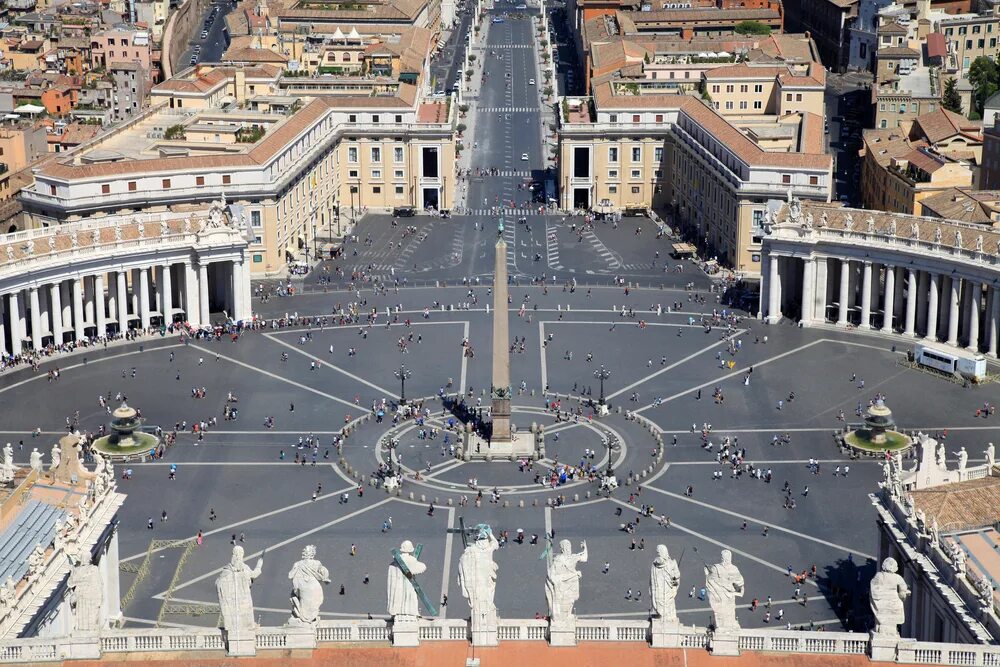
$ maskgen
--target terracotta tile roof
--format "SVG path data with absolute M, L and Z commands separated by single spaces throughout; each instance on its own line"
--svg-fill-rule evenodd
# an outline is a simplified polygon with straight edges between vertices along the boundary
M 908 32 L 907 28 L 903 26 L 896 21 L 893 21 L 878 28 L 878 34 L 899 34 L 906 35 Z
M 417 122 L 422 123 L 442 123 L 447 122 L 447 105 L 440 103 L 426 103 L 419 106 L 417 112 Z
M 946 41 L 944 35 L 940 33 L 935 32 L 928 34 L 926 39 L 927 49 L 927 54 L 929 58 L 944 58 L 947 54 L 947 50 Z
M 780 19 L 780 14 L 777 9 L 763 8 L 749 8 L 727 9 L 705 8 L 694 8 L 690 9 L 672 9 L 643 12 L 632 11 L 623 13 L 638 25 L 656 22 L 675 22 L 682 23 L 714 21 L 731 21 Z
M 908 47 L 899 46 L 895 47 L 886 47 L 878 49 L 876 53 L 876 57 L 881 58 L 911 58 L 915 59 L 920 57 L 920 53 L 917 51 Z
M 990 526 L 1000 520 L 1000 477 L 991 477 L 949 484 L 911 492 L 916 506 L 926 514 L 928 521 L 935 517 L 942 531 L 953 531 Z
M 929 174 L 932 174 L 945 165 L 947 161 L 940 155 L 930 153 L 926 147 L 921 149 L 913 149 L 905 153 L 898 158 L 901 160 L 906 160 L 911 166 L 919 169 Z
M 945 109 L 938 110 L 918 116 L 914 121 L 915 125 L 919 127 L 930 143 L 936 144 L 957 134 L 961 134 L 973 140 L 982 141 L 982 121 L 971 121 L 960 115 Z
M 221 59 L 224 62 L 263 63 L 287 63 L 289 58 L 270 49 L 239 47 L 231 47 L 226 50 Z
M 994 191 L 974 192 L 959 188 L 950 188 L 943 191 L 921 199 L 922 213 L 927 216 L 980 224 L 992 224 L 991 211 L 995 209 L 1000 202 L 1000 192 Z

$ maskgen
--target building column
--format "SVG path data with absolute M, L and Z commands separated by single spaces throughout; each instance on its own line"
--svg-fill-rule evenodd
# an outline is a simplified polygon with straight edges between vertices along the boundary
M 51 328 L 55 345 L 59 345 L 63 342 L 64 334 L 64 327 L 61 297 L 61 284 L 57 282 L 49 285 L 50 293 L 50 316 Z
M 22 349 L 22 342 L 25 334 L 21 318 L 19 298 L 21 293 L 18 292 L 7 295 L 8 309 L 11 332 L 11 354 L 17 355 L 21 353 Z
M 79 342 L 84 339 L 85 335 L 83 305 L 83 283 L 81 278 L 75 278 L 72 282 L 72 288 L 73 308 L 72 315 L 74 326 L 74 332 L 75 340 Z
M 184 296 L 185 318 L 189 324 L 195 327 L 200 326 L 200 307 L 198 304 L 199 294 L 197 269 L 189 262 L 184 262 Z
M 118 530 L 116 526 L 108 543 L 107 551 L 103 554 L 102 563 L 106 563 L 107 573 L 105 580 L 105 607 L 108 621 L 113 625 L 122 619 L 120 584 L 118 573 L 120 565 L 118 535 Z
M 772 255 L 770 261 L 768 291 L 769 289 L 767 323 L 776 323 L 782 318 L 781 309 L 780 257 Z
M 814 287 L 814 295 L 813 320 L 819 320 L 821 324 L 826 322 L 827 312 L 827 305 L 828 291 L 827 287 L 828 277 L 828 262 L 825 257 L 815 258 L 814 276 L 815 274 Z
M 38 287 L 31 287 L 29 291 L 30 314 L 32 331 L 31 334 L 32 346 L 35 351 L 41 350 L 42 346 L 41 323 L 41 314 L 39 300 Z
M 202 326 L 206 326 L 210 323 L 208 277 L 208 263 L 200 263 L 198 269 L 198 281 L 199 296 L 198 300 L 199 304 L 199 316 Z
M 938 289 L 939 278 L 937 273 L 929 273 L 929 280 L 927 306 L 927 327 L 925 337 L 933 341 L 937 340 L 938 299 L 939 294 Z
M 759 305 L 757 315 L 757 320 L 763 320 L 766 316 L 769 306 L 767 302 L 769 295 L 771 256 L 766 253 L 763 257 L 761 276 L 761 285 L 759 295 Z
M 116 301 L 118 308 L 119 333 L 124 334 L 128 329 L 128 313 L 127 286 L 127 273 L 120 270 L 117 274 L 117 296 Z
M 906 315 L 905 327 L 904 334 L 910 337 L 915 336 L 915 323 L 916 317 L 918 296 L 917 281 L 917 275 L 915 269 L 908 269 L 907 282 Z
M 812 257 L 804 258 L 803 265 L 802 308 L 801 317 L 801 321 L 807 326 L 813 322 L 815 309 L 815 287 L 816 259 Z
M 95 322 L 95 309 L 96 297 L 94 291 L 94 277 L 90 276 L 83 276 L 83 317 L 85 325 L 89 322 L 92 326 Z
M 1000 329 L 1000 322 L 998 322 L 998 315 L 1000 315 L 1000 295 L 998 295 L 996 287 L 991 287 L 989 294 L 989 315 L 987 333 L 988 331 L 988 352 L 991 356 L 996 357 L 998 349 L 998 329 Z
M 979 343 L 979 333 L 980 315 L 982 292 L 982 285 L 977 279 L 972 286 L 968 334 L 968 349 L 978 353 Z
M 172 323 L 172 313 L 173 309 L 172 300 L 172 286 L 171 265 L 167 264 L 162 267 L 162 291 L 160 301 L 160 309 L 163 319 L 163 323 L 165 326 Z
M 6 309 L 6 304 L 4 299 L 0 296 L 0 354 L 7 356 L 9 348 L 6 342 L 7 327 L 3 316 Z
M 240 285 L 242 308 L 240 319 L 252 319 L 252 300 L 251 277 L 251 266 L 246 256 L 240 263 L 241 269 L 241 280 Z
M 150 323 L 149 282 L 149 268 L 141 268 L 139 271 L 139 301 L 140 323 L 141 327 L 145 330 L 149 329 L 151 322 Z
M 895 304 L 896 289 L 895 270 L 895 266 L 885 265 L 885 282 L 884 289 L 885 295 L 883 303 L 884 305 L 884 315 L 882 329 L 884 333 L 893 333 L 893 315 Z
M 107 335 L 106 309 L 106 301 L 104 279 L 104 274 L 99 274 L 94 277 L 95 323 L 98 337 Z
M 839 311 L 837 323 L 838 326 L 846 326 L 848 321 L 848 310 L 850 275 L 850 260 L 842 259 L 840 263 L 839 307 Z
M 949 294 L 950 295 L 948 329 L 948 344 L 954 346 L 958 346 L 958 337 L 960 317 L 960 307 L 959 309 L 960 297 L 961 279 L 956 276 L 952 276 Z
M 868 261 L 863 261 L 863 280 L 862 284 L 861 317 L 859 327 L 861 329 L 870 329 L 872 285 L 872 275 L 873 269 L 872 262 Z

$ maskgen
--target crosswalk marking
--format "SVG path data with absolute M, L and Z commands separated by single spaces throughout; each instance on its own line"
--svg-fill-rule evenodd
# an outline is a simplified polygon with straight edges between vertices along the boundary
M 506 49 L 510 48 L 523 49 L 530 49 L 535 47 L 531 44 L 520 44 L 498 43 L 489 43 L 489 41 L 486 45 L 487 48 L 496 47 L 501 47 Z
M 540 113 L 541 109 L 537 107 L 477 107 L 476 111 L 488 113 Z
M 539 214 L 538 209 L 510 208 L 503 207 L 498 209 L 494 208 L 470 209 L 465 211 L 465 215 L 478 216 L 494 216 L 501 214 L 508 216 L 534 216 Z

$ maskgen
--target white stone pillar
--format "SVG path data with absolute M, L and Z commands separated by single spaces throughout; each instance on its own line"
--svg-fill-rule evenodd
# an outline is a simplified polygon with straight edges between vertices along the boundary
M 932 341 L 937 340 L 938 300 L 939 294 L 938 288 L 939 282 L 939 278 L 938 274 L 931 272 L 929 275 L 928 300 L 927 307 L 927 326 L 926 337 Z
M 11 328 L 11 354 L 17 355 L 21 353 L 22 349 L 22 341 L 25 335 L 22 318 L 20 310 L 19 296 L 20 292 L 7 295 L 8 309 Z
M 6 300 L 0 296 L 0 353 L 7 356 L 9 348 L 6 343 L 7 331 L 7 327 L 3 316 L 6 309 Z
M 759 305 L 757 315 L 757 320 L 763 320 L 766 316 L 769 305 L 767 301 L 769 297 L 771 257 L 770 254 L 765 254 L 763 258 L 761 276 L 761 283 L 759 297 Z
M 767 323 L 777 323 L 782 318 L 781 307 L 780 258 L 779 256 L 772 255 L 770 262 L 768 290 L 769 290 Z
M 110 623 L 114 624 L 121 620 L 122 614 L 120 603 L 121 596 L 120 591 L 119 569 L 120 565 L 119 558 L 118 531 L 115 527 L 109 541 L 107 550 L 102 559 L 107 561 L 107 574 L 105 580 L 105 608 Z
M 72 294 L 72 286 L 70 281 L 60 281 L 60 292 L 61 298 L 60 302 L 62 307 L 62 321 L 64 332 L 72 328 L 73 307 Z
M 54 340 L 54 344 L 58 345 L 62 343 L 64 338 L 64 329 L 63 312 L 61 298 L 61 284 L 58 282 L 49 285 L 50 293 L 50 316 L 51 328 Z
M 883 333 L 893 333 L 893 315 L 895 304 L 896 287 L 895 274 L 895 266 L 885 265 L 885 282 L 884 289 L 885 293 L 884 304 L 884 318 L 882 328 Z
M 839 307 L 839 311 L 837 323 L 838 326 L 846 326 L 848 321 L 850 268 L 850 260 L 842 259 L 840 263 Z
M 813 321 L 819 320 L 820 323 L 825 323 L 827 318 L 828 280 L 828 262 L 825 257 L 815 258 L 814 304 L 813 313 Z
M 1000 332 L 1000 321 L 997 320 L 1000 315 L 1000 295 L 998 295 L 996 287 L 990 287 L 989 297 L 988 342 L 988 352 L 991 356 L 996 357 L 998 349 L 998 332 Z
M 952 276 L 949 294 L 950 301 L 949 304 L 948 337 L 947 341 L 949 345 L 957 346 L 960 319 L 960 307 L 959 309 L 960 297 L 961 279 L 957 276 Z
M 74 331 L 75 341 L 82 341 L 85 335 L 83 305 L 83 284 L 81 278 L 75 278 L 72 282 L 73 310 L 72 315 L 74 326 Z
M 245 258 L 240 264 L 242 268 L 241 273 L 241 280 L 240 287 L 242 294 L 242 301 L 243 311 L 240 316 L 241 319 L 252 319 L 252 301 L 251 278 L 251 271 L 249 261 Z
M 814 319 L 815 299 L 815 287 L 816 259 L 812 257 L 806 257 L 803 262 L 803 268 L 802 306 L 801 321 L 806 326 L 811 325 Z
M 872 262 L 868 261 L 863 261 L 863 273 L 861 311 L 861 317 L 859 327 L 861 329 L 870 329 L 872 283 L 872 270 L 873 272 Z
M 173 310 L 172 299 L 172 287 L 171 264 L 165 264 L 161 270 L 162 287 L 160 309 L 163 319 L 163 325 L 169 325 L 172 321 L 172 314 Z
M 149 282 L 149 268 L 141 268 L 139 271 L 139 296 L 140 322 L 142 329 L 146 330 L 150 327 L 150 323 Z
M 915 269 L 908 269 L 907 284 L 906 315 L 905 327 L 904 334 L 911 337 L 915 336 L 915 323 L 916 317 L 918 296 L 917 281 L 917 275 Z
M 41 314 L 38 290 L 36 286 L 29 288 L 30 314 L 32 331 L 31 336 L 33 349 L 37 351 L 42 349 Z
M 968 349 L 978 353 L 979 343 L 979 331 L 982 289 L 982 285 L 977 279 L 972 286 L 970 315 L 969 319 L 968 338 Z
M 97 274 L 94 278 L 95 323 L 98 337 L 107 335 L 106 309 L 106 300 L 104 278 L 104 274 Z
M 210 321 L 208 271 L 208 263 L 200 263 L 198 269 L 198 281 L 199 296 L 198 300 L 199 306 L 199 317 L 202 326 L 208 325 Z
M 119 333 L 124 334 L 128 329 L 128 315 L 129 311 L 128 307 L 127 290 L 127 273 L 120 270 L 117 274 L 117 294 L 116 303 L 118 307 Z
M 200 325 L 200 307 L 198 304 L 199 291 L 198 286 L 198 273 L 195 267 L 189 262 L 183 263 L 184 289 L 184 300 L 185 318 L 189 324 L 196 327 Z
M 95 316 L 95 306 L 96 298 L 94 290 L 94 276 L 85 276 L 83 279 L 83 300 L 84 322 L 94 326 L 96 321 Z

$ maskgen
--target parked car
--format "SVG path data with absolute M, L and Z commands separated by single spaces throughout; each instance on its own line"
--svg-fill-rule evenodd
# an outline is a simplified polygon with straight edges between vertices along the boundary
M 397 207 L 393 209 L 392 215 L 395 217 L 413 217 L 417 214 L 413 207 Z

